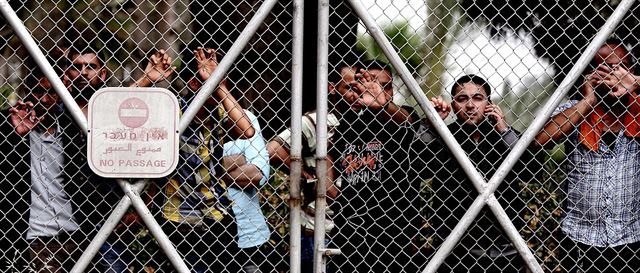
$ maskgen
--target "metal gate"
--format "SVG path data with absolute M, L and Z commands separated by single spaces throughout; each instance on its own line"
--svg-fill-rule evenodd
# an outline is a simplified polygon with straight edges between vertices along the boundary
M 636 185 L 635 156 L 637 79 L 635 68 L 637 14 L 635 0 L 556 3 L 477 3 L 473 1 L 317 1 L 119 1 L 1 1 L 5 25 L 0 33 L 5 42 L 2 60 L 2 183 L 7 190 L 0 197 L 3 206 L 1 242 L 0 265 L 8 271 L 135 272 L 269 272 L 450 271 L 454 272 L 515 271 L 548 272 L 634 271 L 629 265 L 639 257 L 635 230 L 640 190 Z M 91 88 L 130 85 L 134 87 L 153 85 L 173 90 L 183 104 L 179 127 L 181 160 L 175 173 L 165 178 L 104 180 L 86 171 L 83 139 L 88 130 L 82 104 Z M 609 58 L 621 50 L 626 53 L 611 64 Z M 84 59 L 87 52 L 95 53 L 97 63 Z M 47 107 L 45 100 L 58 97 L 60 102 Z M 612 55 L 602 56 L 603 45 L 608 45 Z

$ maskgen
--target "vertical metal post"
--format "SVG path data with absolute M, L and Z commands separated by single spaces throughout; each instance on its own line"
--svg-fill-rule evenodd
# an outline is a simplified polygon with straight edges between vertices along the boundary
M 327 155 L 328 135 L 327 131 L 328 99 L 328 42 L 329 20 L 329 0 L 320 0 L 318 3 L 318 31 L 316 92 L 317 96 L 317 109 L 316 134 L 317 138 L 316 161 L 316 173 L 318 178 L 315 215 L 314 246 L 314 273 L 326 272 L 326 263 L 324 251 L 325 247 L 324 243 L 325 237 L 325 212 L 327 204 L 326 200 L 327 170 Z
M 291 151 L 290 156 L 291 160 L 290 177 L 290 196 L 289 200 L 290 214 L 290 273 L 301 273 L 301 186 L 300 186 L 302 163 L 301 153 L 302 147 L 302 135 L 301 131 L 302 117 L 302 88 L 303 62 L 304 0 L 294 0 L 293 4 L 292 71 L 291 126 Z
M 207 81 L 205 81 L 191 103 L 181 117 L 178 129 L 180 133 L 184 132 L 195 116 L 196 114 L 206 101 L 216 89 L 219 84 L 240 54 L 269 14 L 277 2 L 277 0 L 265 0 L 253 16 L 225 56 L 220 62 Z

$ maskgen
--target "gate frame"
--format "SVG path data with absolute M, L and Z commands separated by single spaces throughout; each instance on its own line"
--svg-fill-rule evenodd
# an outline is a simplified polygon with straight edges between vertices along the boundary
M 155 220 L 152 214 L 140 196 L 141 192 L 148 181 L 144 179 L 137 180 L 132 186 L 130 181 L 123 179 L 116 179 L 125 194 L 119 202 L 72 269 L 70 273 L 82 273 L 119 222 L 126 212 L 128 208 L 132 205 L 144 222 L 178 272 L 183 273 L 190 273 L 189 269 L 180 255 L 160 226 Z M 180 122 L 177 129 L 181 135 L 192 121 L 196 114 L 217 87 L 240 54 L 279 0 L 265 0 L 223 58 L 208 80 L 204 82 L 194 99 L 180 118 Z M 7 0 L 0 0 L 0 11 L 30 54 L 35 60 L 38 66 L 51 83 L 53 88 L 60 97 L 75 121 L 85 135 L 88 131 L 87 119 L 82 111 L 60 79 L 33 38 L 15 12 L 10 6 Z
M 290 157 L 291 162 L 289 179 L 290 183 L 289 193 L 290 225 L 289 254 L 290 268 L 290 272 L 295 273 L 301 273 L 301 237 L 302 233 L 301 222 L 302 205 L 301 186 L 302 154 L 302 123 L 303 69 L 304 23 L 304 0 L 293 0 L 293 7 L 292 46 L 292 78 L 291 86 L 292 90 L 291 101 L 291 134 Z
M 635 1 L 623 0 L 598 32 L 574 66 L 560 84 L 489 181 L 485 181 L 471 162 L 421 90 L 419 85 L 402 61 L 384 33 L 359 0 L 348 0 L 352 7 L 399 75 L 435 129 L 469 178 L 479 195 L 428 263 L 423 273 L 434 273 L 459 241 L 485 204 L 489 206 L 531 272 L 542 273 L 542 268 L 495 197 L 494 192 L 566 95 L 600 47 L 614 30 Z M 324 247 L 327 168 L 327 101 L 329 0 L 319 0 L 318 5 L 319 14 L 317 59 L 318 63 L 317 82 L 317 121 L 316 132 L 318 145 L 316 154 L 318 185 L 316 200 L 314 272 L 326 272 L 326 255 L 340 254 L 339 250 L 328 249 Z M 302 45 L 304 0 L 294 0 L 293 19 L 292 106 L 291 194 L 290 203 L 291 207 L 290 266 L 293 273 L 300 272 L 300 183 L 301 159 Z M 177 251 L 140 197 L 140 193 L 149 180 L 140 179 L 133 182 L 123 179 L 116 179 L 125 194 L 110 215 L 75 265 L 71 272 L 79 273 L 84 271 L 101 246 L 131 205 L 141 217 L 167 256 L 180 273 L 191 272 Z M 178 129 L 180 133 L 184 132 L 206 100 L 213 92 L 276 4 L 278 0 L 265 0 L 209 78 L 203 85 L 181 117 Z M 24 25 L 6 0 L 0 0 L 0 11 L 49 81 L 82 131 L 87 134 L 87 119 Z
M 329 8 L 329 0 L 318 0 L 318 26 L 316 60 L 317 64 L 316 79 L 316 151 L 315 155 L 316 159 L 316 174 L 317 180 L 316 191 L 314 229 L 314 246 L 313 273 L 322 273 L 326 272 L 326 254 L 331 254 L 325 250 L 325 217 L 327 204 L 326 199 L 326 186 L 328 177 L 327 168 L 328 132 L 327 124 L 328 104 L 328 62 Z
M 530 271 L 537 273 L 544 272 L 537 260 L 525 242 L 496 198 L 494 192 L 544 125 L 586 67 L 602 45 L 620 22 L 635 0 L 623 0 L 618 6 L 595 36 L 584 52 L 547 102 L 538 112 L 537 116 L 520 138 L 489 181 L 485 181 L 471 162 L 428 100 L 418 84 L 402 61 L 382 30 L 359 0 L 348 0 L 357 14 L 380 47 L 412 94 L 438 134 L 439 134 L 462 168 L 467 174 L 470 181 L 479 192 L 478 196 L 426 266 L 422 273 L 434 273 L 457 244 L 485 204 L 491 209 Z

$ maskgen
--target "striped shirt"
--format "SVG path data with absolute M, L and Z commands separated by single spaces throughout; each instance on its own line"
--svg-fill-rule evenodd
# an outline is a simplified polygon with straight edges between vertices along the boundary
M 317 145 L 316 138 L 316 125 L 317 115 L 315 111 L 311 111 L 304 114 L 302 118 L 302 125 L 301 129 L 302 135 L 302 159 L 305 166 L 315 170 L 316 163 L 315 154 Z M 290 151 L 292 133 L 289 127 L 282 132 L 273 139 L 283 145 L 286 149 Z M 327 116 L 328 138 L 331 139 L 335 131 L 335 129 L 339 124 L 339 120 L 333 113 L 329 113 Z
M 565 187 L 567 196 L 565 203 L 565 214 L 561 223 L 562 231 L 575 241 L 589 245 L 600 247 L 610 247 L 633 243 L 640 241 L 640 149 L 638 140 L 624 136 L 623 130 L 617 133 L 612 146 L 608 146 L 601 142 L 597 151 L 593 151 L 578 143 L 578 125 L 568 138 L 566 150 L 568 159 L 565 165 L 567 176 Z M 578 101 L 570 101 L 559 107 L 554 114 L 558 114 L 576 104 Z

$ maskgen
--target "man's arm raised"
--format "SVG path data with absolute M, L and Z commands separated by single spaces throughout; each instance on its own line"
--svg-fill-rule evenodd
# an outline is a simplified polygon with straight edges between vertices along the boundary
M 582 87 L 584 98 L 571 107 L 552 117 L 545 125 L 540 133 L 539 132 L 535 139 L 537 144 L 547 149 L 551 148 L 561 139 L 565 137 L 581 123 L 586 116 L 590 113 L 597 103 L 597 97 L 595 93 L 595 86 L 599 83 L 592 73 Z
M 225 81 L 222 81 L 214 93 L 214 96 L 217 102 L 221 103 L 227 114 L 229 123 L 227 124 L 233 137 L 237 137 L 245 139 L 251 138 L 255 134 L 255 130 L 252 126 L 250 120 L 236 99 L 232 96 L 227 88 Z M 196 59 L 198 62 L 198 76 L 204 81 L 206 81 L 217 67 L 218 63 L 216 57 L 216 51 L 209 48 L 198 47 L 194 52 Z
M 147 87 L 162 81 L 166 80 L 175 72 L 176 68 L 175 66 L 172 66 L 172 59 L 167 52 L 163 48 L 150 57 L 143 74 L 140 78 L 130 85 L 130 87 Z

